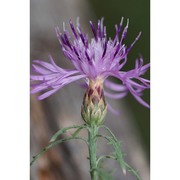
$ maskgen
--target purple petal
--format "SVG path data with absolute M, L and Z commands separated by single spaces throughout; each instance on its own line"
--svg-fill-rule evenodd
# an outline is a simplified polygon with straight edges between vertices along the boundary
M 130 91 L 132 95 L 136 96 L 140 96 L 141 95 L 141 91 L 137 91 L 137 89 L 134 89 L 128 82 L 126 85 L 129 90 Z
M 127 94 L 128 92 L 117 93 L 119 94 L 115 93 L 113 93 L 115 94 L 111 93 L 104 91 L 105 96 L 106 96 L 113 99 L 119 99 L 124 98 Z
M 71 61 L 75 60 L 74 59 L 72 52 L 70 52 L 64 48 L 62 48 L 63 54 Z
M 55 93 L 63 87 L 68 84 L 72 82 L 80 79 L 85 77 L 85 75 L 77 75 L 79 76 L 72 77 L 65 79 L 68 80 L 61 83 L 63 84 L 56 86 L 51 86 L 55 89 L 53 89 L 39 96 L 38 99 L 41 100 L 46 98 L 51 95 Z
M 66 33 L 64 31 L 64 38 L 66 43 L 68 47 L 72 50 L 71 43 L 70 43 Z
M 117 116 L 121 115 L 120 114 L 120 111 L 116 110 L 107 102 L 107 104 L 108 110 L 109 110 L 114 114 Z
M 43 74 L 48 74 L 52 72 L 49 70 L 34 64 L 32 64 L 33 70 L 38 73 Z
M 93 21 L 90 21 L 90 25 L 93 33 L 96 40 L 97 42 L 97 36 L 94 25 L 92 22 Z
M 49 58 L 51 63 L 54 67 L 55 69 L 56 67 L 57 71 L 61 72 L 65 72 L 65 70 L 56 65 L 56 64 L 53 59 L 51 55 L 49 55 Z
M 82 88 L 85 89 L 89 88 L 88 87 L 88 86 L 86 82 L 80 82 L 82 83 L 78 82 L 76 84 Z
M 53 72 L 57 72 L 57 70 L 52 64 L 39 60 L 33 60 L 33 62 L 34 62 L 41 65 L 42 66 L 48 69 L 49 70 L 51 70 Z
M 144 83 L 148 83 L 145 85 L 149 85 L 150 81 L 150 80 L 140 77 L 136 78 L 138 79 Z
M 137 42 L 141 35 L 141 32 L 140 32 L 134 41 L 127 50 L 126 53 L 127 55 L 132 48 L 136 42 Z
M 147 103 L 135 92 L 133 90 L 130 86 L 129 89 L 131 93 L 138 102 L 144 106 L 148 108 L 150 108 L 149 104 Z
M 141 98 L 141 97 L 134 95 L 135 98 L 139 103 L 148 108 L 150 108 L 150 105 Z
M 142 67 L 140 71 L 140 75 L 142 75 L 149 69 L 150 65 L 150 63 L 147 64 L 143 66 Z
M 55 29 L 56 35 L 59 41 L 59 42 L 61 45 L 62 47 L 61 37 L 61 33 L 59 29 L 59 27 L 55 27 Z
M 145 85 L 141 84 L 137 84 L 139 83 L 133 81 L 133 80 L 128 79 L 127 82 L 128 83 L 129 83 L 137 88 L 145 89 L 150 87 L 145 86 L 146 84 Z
M 30 79 L 33 80 L 42 81 L 51 80 L 51 79 L 59 77 L 59 76 L 57 73 L 55 74 L 41 75 L 30 75 Z
M 104 50 L 103 53 L 102 58 L 105 56 L 107 48 L 107 41 L 106 41 L 104 46 Z
M 121 20 L 119 27 L 117 25 L 116 29 L 116 33 L 115 37 L 113 41 L 114 41 L 114 44 L 116 42 L 120 33 L 122 26 L 124 17 L 122 17 Z
M 136 59 L 135 64 L 135 69 L 141 68 L 143 65 L 143 59 L 141 57 L 140 59 Z
M 78 38 L 78 37 L 73 24 L 71 20 L 69 21 L 70 25 L 70 26 L 74 35 L 77 40 Z
M 43 84 L 41 84 L 36 86 L 29 92 L 32 94 L 39 92 L 48 88 L 49 87 Z
M 127 19 L 127 23 L 126 26 L 123 31 L 122 34 L 120 42 L 122 44 L 123 41 L 126 37 L 127 32 L 129 23 L 129 19 Z
M 105 37 L 104 36 L 104 32 L 103 25 L 104 17 L 102 17 L 101 20 L 101 28 L 100 26 L 101 30 L 101 38 Z
M 107 79 L 104 83 L 105 86 L 110 89 L 116 91 L 123 91 L 127 90 L 126 86 L 119 84 L 114 83 L 108 80 Z
M 77 76 L 73 76 L 60 79 L 55 82 L 51 84 L 51 87 L 55 88 L 55 87 L 59 86 L 59 84 L 67 85 L 68 84 L 75 81 L 86 77 L 86 75 L 75 75 Z
M 39 96 L 38 99 L 40 100 L 44 99 L 53 94 L 59 90 L 66 85 L 72 82 L 80 79 L 85 77 L 85 75 L 79 75 L 72 77 L 68 78 L 62 82 L 61 83 L 60 85 L 50 86 L 54 88 L 53 89 L 48 91 L 48 92 L 45 93 Z M 46 89 L 48 86 L 44 87 L 44 89 L 43 88 L 43 86 L 40 86 L 38 87 L 34 90 L 33 88 L 32 93 L 38 92 L 42 90 Z
M 120 42 L 116 47 L 116 50 L 113 56 L 114 59 L 115 57 L 119 51 L 121 46 Z
M 125 57 L 121 63 L 120 61 L 119 70 L 125 65 L 127 61 L 127 57 Z
M 57 92 L 61 87 L 60 85 L 59 88 L 53 89 L 39 96 L 38 95 L 38 100 L 42 100 Z

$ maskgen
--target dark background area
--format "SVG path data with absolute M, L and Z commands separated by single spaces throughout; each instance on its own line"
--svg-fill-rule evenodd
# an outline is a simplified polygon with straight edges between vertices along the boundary
M 128 62 L 125 68 L 128 69 L 134 67 L 134 61 L 140 53 L 144 59 L 144 63 L 149 63 L 150 59 L 150 0 L 112 0 L 114 1 L 106 0 L 89 0 L 90 3 L 95 13 L 97 18 L 105 17 L 105 23 L 107 26 L 107 30 L 108 36 L 113 37 L 115 32 L 114 25 L 119 23 L 122 16 L 124 17 L 124 24 L 126 23 L 126 19 L 129 18 L 130 21 L 128 31 L 127 37 L 125 40 L 125 44 L 130 44 L 141 30 L 142 34 L 139 40 L 135 45 L 130 52 L 128 56 Z M 134 114 L 134 119 L 140 132 L 143 139 L 144 146 L 147 152 L 148 157 L 150 153 L 150 111 L 139 104 L 137 102 L 130 94 L 126 99 L 128 106 Z M 150 100 L 150 93 L 146 91 L 143 97 L 148 103 Z M 148 73 L 144 76 L 147 78 L 150 78 Z

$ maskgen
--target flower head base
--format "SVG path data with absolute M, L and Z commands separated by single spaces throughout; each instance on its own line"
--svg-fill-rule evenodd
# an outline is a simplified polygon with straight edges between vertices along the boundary
M 85 94 L 84 96 L 83 103 L 81 109 L 81 114 L 83 119 L 87 124 L 91 124 L 93 120 L 94 125 L 95 124 L 98 125 L 102 124 L 105 116 L 107 112 L 107 107 L 103 90 L 103 86 L 102 79 L 98 78 L 97 77 L 96 81 L 90 80 L 88 89 L 87 89 Z
M 34 60 L 33 69 L 36 73 L 35 75 L 31 75 L 31 82 L 38 82 L 35 84 L 33 83 L 31 93 L 36 93 L 44 90 L 48 91 L 38 97 L 40 101 L 41 100 L 47 97 L 56 92 L 66 85 L 77 80 L 84 79 L 87 86 L 89 86 L 86 92 L 85 99 L 87 98 L 87 92 L 89 92 L 92 87 L 90 87 L 93 83 L 91 82 L 97 83 L 101 78 L 101 82 L 105 86 L 104 92 L 105 96 L 115 99 L 122 98 L 126 96 L 129 91 L 135 98 L 139 102 L 146 107 L 150 107 L 141 97 L 144 90 L 150 88 L 150 81 L 142 77 L 149 68 L 150 64 L 143 65 L 143 61 L 142 57 L 141 57 L 135 61 L 135 68 L 126 72 L 121 69 L 125 66 L 127 60 L 127 56 L 133 46 L 140 36 L 141 31 L 137 36 L 132 44 L 128 46 L 124 45 L 124 40 L 126 37 L 129 23 L 128 19 L 126 25 L 123 29 L 123 17 L 119 25 L 115 25 L 116 31 L 115 37 L 112 39 L 108 39 L 106 33 L 106 28 L 103 24 L 103 18 L 97 22 L 98 24 L 96 29 L 94 25 L 90 20 L 90 24 L 94 37 L 90 40 L 88 39 L 88 35 L 83 33 L 78 22 L 76 28 L 74 26 L 70 19 L 70 26 L 72 31 L 73 37 L 71 37 L 69 32 L 65 28 L 63 33 L 60 32 L 59 28 L 56 28 L 56 33 L 64 54 L 70 61 L 73 65 L 75 69 L 70 70 L 62 68 L 56 65 L 52 57 L 50 55 L 50 63 L 45 62 L 40 60 Z M 111 76 L 116 78 L 120 80 L 121 84 L 117 84 L 106 79 Z M 93 95 L 96 96 L 97 89 L 95 90 Z M 113 93 L 109 93 L 108 90 L 114 91 Z M 98 86 L 102 88 L 101 84 Z M 104 103 L 104 108 L 106 106 Z

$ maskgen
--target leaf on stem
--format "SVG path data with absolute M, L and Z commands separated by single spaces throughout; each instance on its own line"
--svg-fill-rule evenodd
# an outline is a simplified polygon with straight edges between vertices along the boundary
M 75 125 L 68 127 L 63 128 L 57 131 L 52 137 L 50 141 L 51 142 L 52 142 L 56 141 L 58 137 L 62 134 L 67 132 L 67 131 L 71 129 L 78 128 L 79 129 L 78 134 L 80 130 L 87 127 L 86 126 L 85 124 L 80 126 L 79 125 Z
M 121 167 L 124 174 L 126 174 L 126 169 L 130 172 L 131 172 L 136 176 L 138 180 L 142 180 L 141 179 L 137 171 L 136 171 L 124 161 L 123 154 L 123 152 L 121 150 L 121 145 L 120 143 L 110 129 L 104 125 L 100 126 L 104 128 L 109 132 L 110 136 L 111 135 L 110 137 L 108 136 L 99 135 L 99 137 L 102 137 L 106 139 L 107 141 L 108 139 L 109 144 L 112 144 L 114 148 L 115 152 L 114 151 L 113 156 L 105 156 L 102 158 L 101 159 L 105 158 L 109 158 L 114 159 L 118 161 Z
M 71 137 L 66 138 L 62 139 L 52 142 L 48 145 L 35 156 L 33 156 L 33 158 L 30 164 L 31 165 L 42 155 L 48 150 L 56 145 L 57 145 L 70 140 L 75 139 L 83 140 L 84 141 L 88 144 L 87 140 L 81 137 L 77 137 L 76 135 L 76 137 L 72 135 Z

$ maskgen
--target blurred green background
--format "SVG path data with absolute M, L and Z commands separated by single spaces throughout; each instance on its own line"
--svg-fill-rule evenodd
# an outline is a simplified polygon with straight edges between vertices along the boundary
M 135 45 L 130 52 L 128 56 L 128 62 L 126 66 L 127 69 L 134 67 L 135 59 L 141 54 L 144 59 L 144 63 L 149 63 L 150 59 L 150 1 L 148 0 L 93 0 L 89 0 L 93 10 L 97 18 L 105 17 L 105 22 L 104 22 L 107 27 L 107 31 L 108 37 L 114 37 L 115 31 L 114 25 L 120 22 L 122 15 L 124 18 L 124 24 L 126 23 L 126 19 L 129 18 L 130 21 L 127 36 L 125 40 L 125 44 L 130 44 L 135 38 L 140 31 L 142 31 L 142 34 L 139 40 Z M 137 103 L 137 101 L 130 95 L 126 98 L 129 107 L 131 111 L 134 115 L 136 123 L 143 141 L 144 146 L 148 157 L 150 156 L 150 111 L 146 108 Z M 150 100 L 150 95 L 149 91 L 145 92 L 143 97 L 148 103 Z M 144 76 L 149 79 L 150 74 L 149 72 Z

